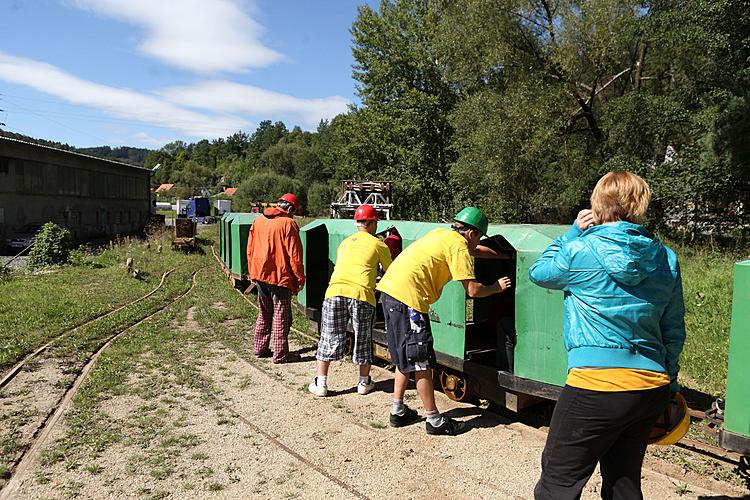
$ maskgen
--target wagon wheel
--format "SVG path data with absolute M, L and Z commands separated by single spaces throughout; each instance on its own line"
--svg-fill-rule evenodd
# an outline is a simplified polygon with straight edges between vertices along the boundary
M 440 371 L 440 380 L 443 391 L 449 398 L 455 401 L 466 401 L 469 397 L 469 387 L 467 379 L 463 375 L 459 374 L 450 373 L 446 371 Z

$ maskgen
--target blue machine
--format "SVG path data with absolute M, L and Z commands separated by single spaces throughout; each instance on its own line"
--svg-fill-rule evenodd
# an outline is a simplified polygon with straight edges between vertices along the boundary
M 208 198 L 199 197 L 188 200 L 186 210 L 186 217 L 201 223 L 209 223 L 211 220 L 211 206 Z

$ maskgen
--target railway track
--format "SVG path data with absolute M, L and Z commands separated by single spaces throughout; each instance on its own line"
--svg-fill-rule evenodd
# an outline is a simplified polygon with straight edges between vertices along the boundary
M 27 364 L 48 349 L 62 338 L 82 328 L 112 315 L 128 307 L 136 304 L 146 299 L 156 293 L 163 285 L 168 275 L 172 273 L 176 268 L 172 268 L 163 274 L 159 283 L 155 288 L 148 293 L 138 298 L 112 310 L 98 315 L 84 322 L 66 330 L 55 336 L 54 338 L 25 357 L 4 374 L 0 382 L 0 389 L 4 388 Z
M 70 405 L 74 397 L 104 351 L 115 341 L 120 337 L 186 296 L 194 289 L 197 283 L 197 275 L 204 267 L 192 273 L 191 286 L 184 292 L 134 323 L 109 336 L 99 348 L 88 359 L 85 365 L 77 375 L 75 379 L 55 405 L 32 437 L 32 441 L 22 454 L 11 466 L 12 476 L 0 492 L 0 500 L 12 499 L 21 484 L 21 478 L 45 443 L 54 428 Z M 158 287 L 148 294 L 126 305 L 99 317 L 100 319 L 146 298 L 154 293 L 162 286 L 166 277 L 173 269 L 164 274 Z M 29 355 L 28 360 L 44 351 L 41 347 L 34 355 Z
M 319 339 L 309 335 L 302 331 L 291 326 L 290 331 L 291 331 L 298 335 L 308 339 L 316 344 L 318 343 Z M 249 304 L 258 311 L 258 305 L 248 298 L 247 295 L 238 289 L 234 288 L 235 291 Z M 217 254 L 213 245 L 212 244 L 211 249 L 213 256 L 221 268 L 222 264 L 220 258 Z
M 734 467 L 742 474 L 746 477 L 750 478 L 747 461 L 742 455 L 720 448 L 709 443 L 688 438 L 684 438 L 674 446 L 679 448 L 702 456 L 708 458 L 713 459 Z M 307 339 L 316 344 L 318 339 L 292 327 L 290 330 L 296 334 Z M 704 412 L 698 410 L 690 409 L 691 417 L 701 420 L 706 418 Z M 257 310 L 258 306 L 240 290 L 236 289 L 234 290 L 249 304 Z M 211 248 L 214 257 L 221 267 L 222 263 L 213 246 Z M 228 411 L 231 411 L 241 418 L 241 416 L 231 408 L 222 403 Z

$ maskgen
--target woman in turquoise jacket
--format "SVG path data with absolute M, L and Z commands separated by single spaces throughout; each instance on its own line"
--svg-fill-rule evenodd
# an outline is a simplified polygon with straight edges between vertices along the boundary
M 542 475 L 534 490 L 536 499 L 577 499 L 598 463 L 603 477 L 601 496 L 605 499 L 641 499 L 640 474 L 650 429 L 670 400 L 670 394 L 678 391 L 679 356 L 685 340 L 684 309 L 680 271 L 676 254 L 640 224 L 651 197 L 651 190 L 643 178 L 628 172 L 610 172 L 600 179 L 591 196 L 592 209 L 581 211 L 571 229 L 548 247 L 529 270 L 529 279 L 540 286 L 564 291 L 564 341 L 568 356 L 568 376 L 554 412 L 542 460 Z

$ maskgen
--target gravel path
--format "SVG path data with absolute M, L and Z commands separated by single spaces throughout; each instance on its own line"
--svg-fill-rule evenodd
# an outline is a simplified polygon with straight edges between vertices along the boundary
M 539 463 L 546 433 L 468 404 L 456 403 L 437 392 L 440 411 L 469 423 L 470 431 L 458 437 L 426 436 L 423 422 L 399 429 L 388 428 L 387 420 L 393 381 L 390 371 L 373 367 L 376 391 L 361 397 L 355 391 L 356 369 L 348 362 L 331 363 L 328 398 L 315 398 L 305 390 L 314 372 L 314 348 L 292 344 L 304 355 L 300 363 L 273 366 L 267 359 L 247 361 L 220 344 L 212 344 L 208 356 L 199 363 L 201 372 L 213 381 L 214 393 L 195 389 L 184 392 L 177 402 L 169 398 L 147 401 L 131 394 L 114 397 L 102 403 L 115 428 L 134 419 L 159 418 L 191 440 L 184 451 L 172 453 L 165 443 L 136 446 L 137 437 L 112 445 L 100 454 L 92 453 L 91 463 L 58 463 L 50 467 L 34 466 L 25 476 L 19 498 L 63 497 L 74 485 L 75 496 L 86 498 L 288 498 L 529 499 L 540 473 Z M 644 498 L 660 500 L 730 498 L 705 488 L 711 485 L 686 477 L 675 479 L 647 467 L 643 475 Z M 583 493 L 583 499 L 599 498 L 600 477 L 597 472 Z M 168 461 L 168 473 L 162 474 L 154 459 L 164 455 Z M 422 411 L 412 389 L 408 390 L 406 403 Z M 149 374 L 134 374 L 133 384 Z M 192 311 L 188 312 L 186 328 L 191 326 Z

